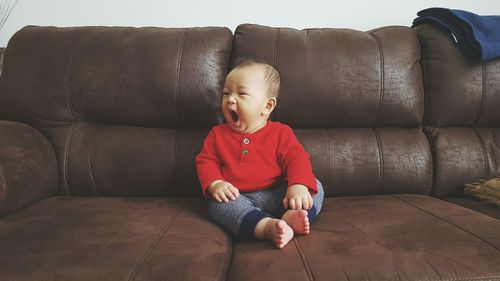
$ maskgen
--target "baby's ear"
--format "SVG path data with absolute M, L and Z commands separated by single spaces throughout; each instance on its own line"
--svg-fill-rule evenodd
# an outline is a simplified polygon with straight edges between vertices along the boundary
M 276 98 L 274 97 L 272 97 L 267 99 L 266 105 L 263 113 L 266 114 L 271 114 L 271 112 L 275 109 L 277 102 Z

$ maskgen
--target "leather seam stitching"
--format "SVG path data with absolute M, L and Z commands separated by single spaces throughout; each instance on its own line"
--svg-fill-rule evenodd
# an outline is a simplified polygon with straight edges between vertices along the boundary
M 459 229 L 475 237 L 493 248 L 498 251 L 500 251 L 498 248 L 486 240 L 460 226 L 456 224 L 437 215 L 425 210 L 422 208 L 411 203 L 404 199 L 399 197 L 396 195 L 391 195 L 392 197 L 397 199 L 407 204 L 412 206 L 421 211 L 440 220 L 450 224 Z
M 293 239 L 295 245 L 300 257 L 305 270 L 309 280 L 314 280 L 314 276 L 312 274 L 309 264 L 305 255 L 298 241 L 298 239 L 294 238 L 296 239 Z
M 94 195 L 98 195 L 95 181 L 94 176 L 92 161 L 92 152 L 90 152 L 89 155 L 88 160 L 88 164 L 89 172 L 91 180 L 94 193 Z
M 487 177 L 489 177 L 489 168 L 488 157 L 485 144 L 481 136 L 477 130 L 476 128 L 472 128 L 474 132 L 478 138 L 481 144 L 483 150 L 484 164 L 484 175 Z
M 77 118 L 73 105 L 71 98 L 71 93 L 70 86 L 71 76 L 72 70 L 71 72 L 74 57 L 77 50 L 79 49 L 80 45 L 89 32 L 91 28 L 87 28 L 85 32 L 80 38 L 76 40 L 76 42 L 72 49 L 69 61 L 68 71 L 68 75 L 66 83 L 66 91 L 67 103 L 71 113 L 74 122 L 78 119 Z
M 430 98 L 429 95 L 425 95 L 428 91 L 427 90 L 429 87 L 427 79 L 428 76 L 427 71 L 427 58 L 426 54 L 427 53 L 422 50 L 425 49 L 425 44 L 424 39 L 419 32 L 416 32 L 417 37 L 418 41 L 421 46 L 420 66 L 422 66 L 420 68 L 422 72 L 422 76 L 423 84 L 422 82 L 423 90 L 422 88 L 423 92 L 422 91 L 424 101 L 423 110 L 423 115 L 421 120 L 422 124 L 426 124 L 430 123 L 428 122 L 430 118 L 428 117 L 429 113 L 427 112 L 426 114 L 426 108 L 430 107 L 431 106 L 427 106 L 430 102 L 429 103 Z
M 430 157 L 429 174 L 430 176 L 428 184 L 429 188 L 427 194 L 425 195 L 433 194 L 434 190 L 434 170 L 435 166 L 434 161 L 433 145 L 432 137 L 429 133 L 428 135 L 426 130 L 424 130 L 421 126 L 420 131 L 425 137 L 426 139 L 426 146 L 428 154 Z
M 279 27 L 276 32 L 276 36 L 274 44 L 273 55 L 273 68 L 274 66 L 277 70 L 278 68 L 278 64 L 277 57 L 280 33 L 281 29 Z M 275 108 L 271 114 L 271 118 L 272 120 L 276 120 L 277 118 L 278 112 L 277 114 L 277 109 L 275 106 Z
M 423 261 L 433 270 L 431 271 L 434 271 L 435 272 L 439 279 L 437 280 L 442 280 L 443 278 L 443 277 L 435 267 L 433 264 L 426 260 Z
M 378 37 L 373 33 L 369 33 L 372 38 L 376 41 L 379 50 L 380 70 L 380 74 L 379 101 L 378 103 L 376 115 L 374 121 L 373 126 L 376 126 L 380 117 L 381 111 L 382 113 L 382 109 L 384 98 L 384 93 L 385 89 L 384 85 L 385 83 L 384 76 L 385 78 L 384 66 L 385 58 L 384 58 L 382 45 Z
M 231 264 L 232 260 L 233 252 L 233 248 L 234 246 L 233 241 L 230 237 L 228 240 L 229 241 L 229 245 L 227 250 L 226 253 L 228 257 L 225 261 L 223 266 L 224 270 L 222 270 L 219 280 L 227 280 L 227 275 L 230 269 Z
M 481 86 L 482 86 L 481 93 L 481 97 L 480 102 L 477 113 L 472 125 L 476 125 L 481 116 L 482 109 L 483 109 L 486 97 L 485 96 L 485 69 L 484 64 L 481 64 L 481 75 L 482 79 Z
M 275 42 L 273 52 L 273 59 L 274 67 L 277 67 L 277 58 L 278 44 L 280 32 L 281 29 L 277 29 L 276 34 Z
M 376 128 L 373 128 L 374 135 L 375 135 L 378 148 L 379 156 L 379 178 L 378 189 L 377 194 L 381 194 L 383 181 L 384 173 L 384 168 L 383 153 L 383 149 L 381 144 L 381 140 L 378 132 Z
M 146 251 L 139 261 L 134 270 L 128 279 L 129 281 L 134 280 L 149 256 L 150 256 L 154 249 L 157 245 L 162 239 L 168 231 L 174 222 L 182 211 L 181 209 L 178 209 L 176 213 L 172 219 L 169 223 L 165 225 L 160 234 L 157 238 L 150 246 Z
M 462 279 L 464 278 L 456 279 L 435 279 L 431 281 L 462 281 L 479 280 L 491 280 L 491 278 L 496 278 L 500 277 L 500 275 L 496 275 L 494 276 L 490 276 L 474 277 L 468 278 Z
M 179 54 L 177 64 L 176 82 L 174 95 L 175 97 L 175 102 L 176 114 L 177 124 L 179 124 L 180 120 L 180 111 L 179 107 L 180 103 L 180 79 L 182 62 L 184 45 L 185 45 L 185 41 L 187 30 L 188 29 L 184 29 L 182 35 L 181 42 L 179 48 Z
M 173 151 L 172 168 L 172 172 L 174 177 L 174 181 L 177 177 L 176 176 L 176 160 L 178 157 L 177 155 L 178 139 L 179 130 L 177 129 L 175 130 L 174 143 Z
M 66 141 L 64 155 L 63 175 L 66 190 L 67 194 L 72 195 L 71 189 L 69 185 L 69 172 L 68 168 L 70 164 L 68 163 L 70 162 L 69 157 L 72 137 L 73 133 L 73 129 L 76 123 L 72 123 L 69 130 Z
M 331 146 L 331 142 L 332 136 L 331 138 L 332 130 L 329 130 L 328 134 L 327 135 L 327 150 L 330 162 L 332 163 L 332 174 L 333 174 L 335 170 L 335 166 L 334 147 L 333 150 Z M 334 183 L 335 182 L 330 182 L 330 185 L 328 186 L 335 186 Z M 334 177 L 335 176 L 331 177 L 332 181 L 336 178 Z

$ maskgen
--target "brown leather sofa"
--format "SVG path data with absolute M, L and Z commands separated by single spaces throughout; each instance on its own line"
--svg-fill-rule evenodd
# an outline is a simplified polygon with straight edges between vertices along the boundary
M 500 210 L 460 195 L 465 183 L 500 174 L 500 60 L 471 66 L 443 33 L 425 24 L 415 29 L 404 27 L 385 27 L 367 32 L 344 29 L 316 29 L 300 30 L 244 24 L 234 32 L 222 27 L 177 29 L 155 28 L 87 27 L 65 28 L 28 26 L 15 34 L 7 46 L 0 82 L 0 271 L 0 280 L 448 280 L 500 280 Z M 219 109 L 221 86 L 229 68 L 245 56 L 275 64 L 282 76 L 282 92 L 273 119 L 291 125 L 310 154 L 316 176 L 323 182 L 326 196 L 321 214 L 313 224 L 311 235 L 297 237 L 280 251 L 269 242 L 250 242 L 233 239 L 208 219 L 193 162 L 210 127 L 223 121 Z

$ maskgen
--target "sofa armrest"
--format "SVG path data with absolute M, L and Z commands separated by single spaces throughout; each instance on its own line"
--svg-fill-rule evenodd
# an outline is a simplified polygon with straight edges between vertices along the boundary
M 0 217 L 4 216 L 36 200 L 56 194 L 59 180 L 57 160 L 52 146 L 46 137 L 35 129 L 23 123 L 0 120 Z

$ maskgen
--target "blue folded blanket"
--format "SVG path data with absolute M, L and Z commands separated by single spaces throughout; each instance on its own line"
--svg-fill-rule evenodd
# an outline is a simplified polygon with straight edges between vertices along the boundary
M 449 32 L 455 42 L 467 58 L 474 62 L 484 62 L 495 58 L 500 57 L 500 16 L 482 16 L 469 12 L 455 9 L 437 8 L 428 8 L 417 13 L 418 17 L 413 21 L 413 27 L 425 23 L 429 23 L 442 29 Z

